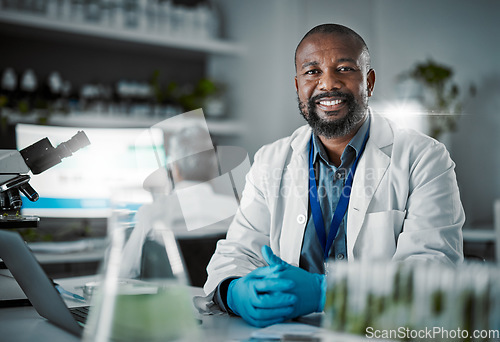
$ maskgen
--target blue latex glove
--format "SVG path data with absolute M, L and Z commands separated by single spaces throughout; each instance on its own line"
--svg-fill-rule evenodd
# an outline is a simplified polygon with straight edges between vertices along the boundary
M 286 268 L 276 273 L 273 275 L 279 279 L 285 279 L 293 281 L 295 285 L 292 289 L 286 291 L 293 294 L 297 297 L 297 302 L 295 303 L 293 313 L 287 318 L 293 318 L 309 314 L 315 312 L 321 312 L 324 307 L 326 296 L 326 279 L 325 275 L 321 274 L 312 273 L 298 267 L 293 266 L 287 263 L 275 255 L 273 253 L 269 246 L 262 246 L 262 254 L 267 263 L 271 266 L 280 265 Z
M 270 267 L 262 267 L 255 270 L 243 277 L 232 281 L 228 287 L 227 302 L 230 309 L 249 323 L 258 327 L 262 327 L 281 322 L 287 319 L 294 310 L 294 305 L 297 299 L 293 294 L 284 292 L 290 290 L 294 285 L 293 281 L 285 279 L 279 279 L 273 276 L 285 268 L 281 265 L 277 265 Z

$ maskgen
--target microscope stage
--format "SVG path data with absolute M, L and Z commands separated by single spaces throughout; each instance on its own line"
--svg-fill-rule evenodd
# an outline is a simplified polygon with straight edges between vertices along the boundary
M 0 216 L 0 229 L 21 228 L 34 228 L 38 227 L 39 222 L 40 218 L 35 216 L 28 216 L 4 214 Z

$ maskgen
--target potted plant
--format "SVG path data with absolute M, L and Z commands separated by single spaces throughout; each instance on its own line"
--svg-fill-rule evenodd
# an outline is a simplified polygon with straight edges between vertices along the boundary
M 437 139 L 441 137 L 443 133 L 456 130 L 459 115 L 462 111 L 464 97 L 461 96 L 461 89 L 453 80 L 454 73 L 452 68 L 429 59 L 427 61 L 418 63 L 411 69 L 399 76 L 401 80 L 405 80 L 409 79 L 417 83 L 422 91 L 421 97 L 422 103 L 428 110 L 429 135 Z M 476 90 L 474 85 L 470 85 L 467 94 L 474 97 Z

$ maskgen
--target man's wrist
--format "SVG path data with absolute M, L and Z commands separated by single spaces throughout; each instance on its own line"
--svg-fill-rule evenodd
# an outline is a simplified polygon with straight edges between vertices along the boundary
M 236 282 L 239 279 L 232 279 L 231 281 L 230 279 L 227 289 L 227 294 L 226 299 L 227 307 L 229 310 L 231 312 L 239 316 L 239 314 L 236 309 L 235 306 L 233 294 L 232 292 Z
M 230 277 L 221 281 L 217 287 L 214 293 L 214 302 L 218 305 L 220 309 L 226 312 L 231 314 L 235 314 L 230 308 L 227 302 L 228 288 L 231 282 L 232 281 L 239 278 L 240 277 Z

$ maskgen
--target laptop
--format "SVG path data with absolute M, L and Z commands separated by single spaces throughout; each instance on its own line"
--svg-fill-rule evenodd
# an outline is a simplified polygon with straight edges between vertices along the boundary
M 83 332 L 83 327 L 85 319 L 85 312 L 88 312 L 88 306 L 71 308 L 67 307 L 64 301 L 52 282 L 48 277 L 22 238 L 18 233 L 0 229 L 0 257 L 16 280 L 33 306 L 40 315 L 61 328 L 77 336 L 81 336 Z

